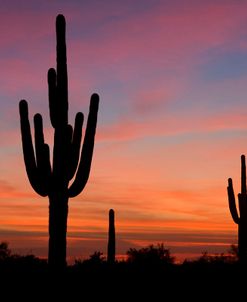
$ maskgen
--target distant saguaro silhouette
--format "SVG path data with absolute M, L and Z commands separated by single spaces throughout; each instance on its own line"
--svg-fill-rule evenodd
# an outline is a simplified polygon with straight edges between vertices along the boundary
M 230 177 L 228 180 L 228 185 L 227 189 L 228 193 L 229 206 L 232 218 L 235 223 L 238 224 L 238 249 L 239 259 L 241 263 L 247 263 L 247 200 L 246 177 L 246 168 L 245 157 L 243 154 L 241 157 L 241 193 L 238 194 L 239 208 L 239 215 L 236 206 L 235 197 L 233 187 L 232 179 Z
M 90 107 L 85 134 L 83 145 L 81 149 L 82 127 L 84 118 L 83 113 L 79 112 L 76 114 L 74 128 L 68 123 L 68 85 L 65 35 L 66 25 L 64 15 L 58 15 L 56 19 L 57 55 L 57 69 L 49 68 L 48 75 L 48 89 L 50 118 L 54 130 L 53 163 L 51 167 L 49 147 L 44 141 L 42 117 L 39 113 L 34 116 L 34 131 L 35 149 L 33 146 L 28 113 L 28 104 L 25 100 L 21 100 L 19 105 L 21 126 L 21 131 L 23 151 L 26 170 L 30 183 L 34 190 L 40 195 L 49 197 L 49 245 L 48 262 L 51 267 L 56 268 L 62 268 L 66 266 L 66 240 L 68 208 L 68 198 L 76 196 L 81 193 L 86 184 L 89 177 L 94 145 L 94 141 L 96 129 L 99 97 L 96 93 L 91 96 Z M 69 182 L 75 175 L 75 179 L 70 186 Z
M 109 212 L 109 223 L 108 240 L 108 247 L 107 262 L 111 264 L 115 262 L 115 251 L 116 247 L 115 240 L 115 214 L 113 209 L 110 209 Z

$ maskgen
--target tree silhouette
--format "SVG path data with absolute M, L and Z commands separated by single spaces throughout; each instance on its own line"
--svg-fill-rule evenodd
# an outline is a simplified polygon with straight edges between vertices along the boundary
M 170 251 L 170 250 L 165 248 L 163 243 L 161 243 L 156 246 L 152 245 L 150 245 L 147 247 L 142 248 L 138 250 L 134 248 L 130 248 L 127 252 L 127 257 L 128 255 L 127 261 L 131 263 L 135 263 L 139 265 L 154 265 L 167 264 L 171 264 L 173 263 L 175 259 L 171 256 Z
M 4 241 L 0 243 L 0 260 L 2 260 L 2 261 L 9 257 L 10 257 L 11 253 L 11 249 L 10 251 L 8 242 L 7 242 Z
M 245 157 L 243 154 L 241 157 L 241 193 L 238 194 L 239 208 L 239 214 L 236 207 L 235 197 L 233 187 L 232 179 L 230 177 L 228 180 L 228 185 L 227 189 L 228 193 L 228 197 L 230 212 L 234 222 L 238 225 L 238 254 L 240 262 L 243 263 L 247 264 L 247 204 L 246 181 L 246 170 Z
M 74 128 L 68 123 L 68 84 L 65 34 L 66 23 L 63 15 L 58 15 L 56 19 L 57 55 L 57 66 L 56 70 L 52 68 L 48 70 L 48 86 L 50 119 L 54 130 L 53 161 L 52 167 L 50 161 L 49 147 L 44 141 L 42 117 L 39 113 L 34 116 L 34 133 L 35 146 L 33 146 L 28 115 L 28 103 L 24 100 L 20 101 L 19 107 L 20 113 L 22 142 L 25 166 L 28 177 L 32 187 L 40 196 L 49 196 L 49 247 L 48 262 L 51 267 L 56 268 L 61 268 L 66 266 L 66 241 L 68 206 L 68 198 L 76 196 L 81 193 L 87 182 L 89 176 L 94 146 L 94 140 L 96 129 L 99 97 L 96 93 L 91 96 L 90 107 L 83 145 L 81 149 L 82 127 L 84 118 L 83 113 L 79 112 L 76 114 Z M 73 183 L 69 186 L 69 183 L 75 175 Z
M 231 244 L 229 250 L 228 248 L 228 252 L 235 261 L 239 260 L 239 255 L 238 246 L 234 244 Z
M 194 261 L 197 262 L 201 264 L 229 264 L 237 262 L 237 258 L 238 259 L 235 253 L 235 251 L 233 251 L 233 246 L 235 245 L 232 245 L 229 250 L 228 253 L 228 254 L 223 253 L 217 254 L 210 254 L 206 251 L 202 252 L 202 255 L 198 258 L 199 259 Z
M 110 265 L 111 264 L 115 262 L 115 251 L 116 247 L 115 240 L 115 216 L 114 211 L 115 210 L 111 209 L 109 211 L 109 222 L 108 239 L 108 246 L 107 261 Z

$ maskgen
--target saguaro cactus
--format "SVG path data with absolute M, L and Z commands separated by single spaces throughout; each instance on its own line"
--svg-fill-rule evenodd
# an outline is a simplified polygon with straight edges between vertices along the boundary
M 108 239 L 108 247 L 107 262 L 111 264 L 115 262 L 115 247 L 116 249 L 115 242 L 115 218 L 114 211 L 115 210 L 111 209 L 109 211 L 109 222 Z
M 19 105 L 21 126 L 21 131 L 24 160 L 27 174 L 31 185 L 36 192 L 40 195 L 49 197 L 49 245 L 48 262 L 51 267 L 64 267 L 66 264 L 66 241 L 68 206 L 68 198 L 76 196 L 80 194 L 87 182 L 89 176 L 94 146 L 94 140 L 96 129 L 99 97 L 96 93 L 91 96 L 90 107 L 85 134 L 84 141 L 81 149 L 82 128 L 84 116 L 81 112 L 76 113 L 74 128 L 68 124 L 68 87 L 65 30 L 65 19 L 63 15 L 58 15 L 56 19 L 57 55 L 57 69 L 49 68 L 48 75 L 48 87 L 50 118 L 54 131 L 53 160 L 52 167 L 50 161 L 49 147 L 44 141 L 42 117 L 39 113 L 34 116 L 34 135 L 35 145 L 33 146 L 28 114 L 28 104 L 25 100 L 21 100 Z M 69 183 L 75 175 L 74 182 Z
M 238 194 L 239 210 L 238 212 L 237 210 L 234 193 L 232 180 L 230 177 L 228 180 L 228 185 L 227 189 L 228 193 L 228 197 L 230 212 L 234 222 L 239 225 L 238 226 L 238 248 L 239 258 L 240 262 L 245 263 L 247 263 L 247 201 L 246 178 L 246 170 L 245 157 L 243 154 L 241 157 L 241 193 Z

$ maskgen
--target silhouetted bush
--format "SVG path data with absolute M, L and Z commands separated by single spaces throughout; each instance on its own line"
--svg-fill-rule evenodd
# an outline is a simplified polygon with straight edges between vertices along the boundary
M 10 258 L 11 252 L 11 251 L 8 246 L 8 242 L 1 242 L 0 245 L 0 261 L 6 260 L 9 256 Z
M 229 249 L 228 252 L 231 257 L 232 257 L 233 261 L 239 261 L 239 253 L 238 246 L 234 244 L 232 244 Z
M 197 293 L 202 292 L 204 297 L 210 298 L 215 297 L 215 292 L 220 293 L 220 297 L 228 297 L 228 294 L 235 291 L 246 280 L 242 277 L 247 268 L 237 261 L 232 261 L 236 256 L 234 246 L 230 248 L 231 253 L 228 254 L 210 255 L 205 251 L 199 258 L 189 261 L 185 261 L 181 264 L 176 264 L 169 250 L 163 244 L 153 245 L 139 249 L 131 248 L 127 251 L 128 258 L 110 265 L 103 256 L 102 252 L 96 251 L 86 260 L 76 259 L 74 265 L 68 266 L 63 272 L 55 273 L 50 271 L 46 260 L 39 259 L 33 255 L 27 255 L 23 256 L 14 254 L 13 255 L 7 244 L 0 243 L 1 256 L 0 267 L 1 290 L 9 288 L 19 288 L 22 292 L 24 298 L 27 294 L 31 294 L 30 288 L 34 289 L 38 292 L 42 293 L 44 297 L 51 291 L 57 295 L 58 293 L 62 297 L 67 293 L 72 301 L 76 300 L 79 294 L 83 291 L 83 294 L 87 293 L 91 297 L 90 301 L 94 301 L 99 293 L 101 299 L 109 296 L 116 292 L 121 292 L 121 297 L 128 301 L 133 292 L 137 297 L 137 302 L 141 299 L 140 295 L 146 299 L 148 294 L 152 296 L 152 301 L 155 298 L 161 297 L 164 292 L 172 295 L 174 302 L 182 292 L 184 297 L 189 298 L 194 297 L 198 298 Z M 72 292 L 75 297 L 75 299 L 71 296 Z
M 223 253 L 219 254 L 215 254 L 211 255 L 207 253 L 209 252 L 203 252 L 202 257 L 201 255 L 197 261 L 201 263 L 213 264 L 228 263 L 232 263 L 237 261 L 237 258 L 233 255 L 230 254 L 226 255 Z
M 86 265 L 90 265 L 95 266 L 100 265 L 105 261 L 105 257 L 103 257 L 103 253 L 99 251 L 95 251 L 94 253 L 89 256 L 89 259 L 76 259 L 74 265 L 77 266 Z
M 138 250 L 134 248 L 130 248 L 127 252 L 127 262 L 136 264 L 141 265 L 156 266 L 166 264 L 173 264 L 175 259 L 175 258 L 171 256 L 170 250 L 165 248 L 163 243 L 161 243 L 156 246 L 152 245 L 150 245 L 147 247 L 142 248 Z
M 1 271 L 7 273 L 11 273 L 20 272 L 25 273 L 33 271 L 33 272 L 38 273 L 47 269 L 47 261 L 43 259 L 41 259 L 31 254 L 25 255 L 12 254 L 12 252 L 7 242 L 1 242 L 0 245 L 0 267 Z

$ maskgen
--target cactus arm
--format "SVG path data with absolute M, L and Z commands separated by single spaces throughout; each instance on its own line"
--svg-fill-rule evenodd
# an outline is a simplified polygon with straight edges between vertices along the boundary
M 41 182 L 43 189 L 42 189 L 45 193 L 47 197 L 48 194 L 48 189 L 50 181 L 51 172 L 51 168 L 49 154 L 49 147 L 48 145 L 44 143 L 43 126 L 42 117 L 39 113 L 34 116 L 34 127 L 35 143 L 36 159 L 38 172 Z
M 57 95 L 56 80 L 56 73 L 55 69 L 51 68 L 48 71 L 48 77 L 47 75 L 48 81 L 48 92 L 49 106 L 50 118 L 52 126 L 55 128 L 57 124 L 57 114 L 56 116 L 57 110 L 55 109 L 59 107 L 57 103 L 58 103 Z
M 70 159 L 69 170 L 69 180 L 71 180 L 73 178 L 76 171 L 79 160 L 80 150 L 82 134 L 82 130 L 84 115 L 80 112 L 79 111 L 76 115 L 74 129 L 71 146 L 69 158 Z
M 98 106 L 99 102 L 99 97 L 97 94 L 93 94 L 91 98 L 90 105 L 89 113 L 87 123 L 84 140 L 83 145 L 81 152 L 81 156 L 80 161 L 74 182 L 72 184 L 69 189 L 68 194 L 69 192 L 69 197 L 74 197 L 81 193 L 87 182 L 89 176 L 92 158 L 94 145 L 94 141 L 96 129 L 97 119 Z
M 241 194 L 246 194 L 246 171 L 245 156 L 243 155 L 241 155 Z
M 233 187 L 232 180 L 230 177 L 228 180 L 228 185 L 227 189 L 228 193 L 228 199 L 230 212 L 234 222 L 237 224 L 239 224 L 240 220 L 237 210 L 236 205 L 234 192 Z
M 22 143 L 24 159 L 26 170 L 28 177 L 30 183 L 32 187 L 36 192 L 37 193 L 42 196 L 46 196 L 46 192 L 43 190 L 39 176 L 38 169 L 36 164 L 34 150 L 32 140 L 30 125 L 28 115 L 28 104 L 25 100 L 21 100 L 19 104 L 20 119 L 21 125 L 21 131 Z
M 66 134 L 68 147 L 70 147 L 72 142 L 73 131 L 73 127 L 69 124 L 67 126 Z
M 59 112 L 55 113 L 58 115 L 59 113 L 58 119 L 58 123 L 61 125 L 67 125 L 68 123 L 68 85 L 67 66 L 66 51 L 65 32 L 66 26 L 65 19 L 63 15 L 58 15 L 56 21 L 57 44 L 57 96 L 59 104 Z
M 42 146 L 44 143 L 43 126 L 42 116 L 39 114 L 35 114 L 34 118 L 34 122 L 35 138 L 35 145 L 36 151 L 40 151 L 39 150 L 40 146 Z M 40 159 L 40 154 L 38 152 L 36 153 L 37 157 L 37 163 Z
M 51 179 L 51 174 L 52 174 L 51 170 L 50 155 L 49 145 L 48 144 L 44 144 L 42 147 L 43 161 L 43 169 L 44 177 L 48 183 L 48 187 L 47 188 L 49 192 L 50 183 Z
M 43 126 L 42 117 L 40 114 L 36 114 L 34 117 L 34 130 L 35 144 L 36 158 L 37 168 L 42 175 L 43 172 L 44 164 L 43 149 L 44 143 Z M 43 179 L 43 174 L 42 177 Z
M 64 172 L 65 180 L 67 184 L 66 188 L 68 186 L 69 178 L 69 174 L 71 162 L 70 153 L 71 155 L 72 144 L 73 128 L 69 123 L 66 128 L 65 136 L 66 138 L 65 142 L 64 155 L 65 159 L 66 157 L 66 161 L 64 164 L 64 168 L 65 168 Z

